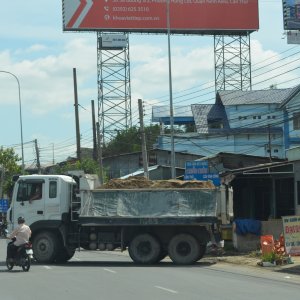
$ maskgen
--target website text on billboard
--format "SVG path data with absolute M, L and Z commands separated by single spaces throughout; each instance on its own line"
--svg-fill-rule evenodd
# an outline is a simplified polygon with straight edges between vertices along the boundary
M 100 30 L 104 31 L 139 32 L 167 32 L 167 0 L 63 0 L 63 26 L 65 31 L 80 30 Z M 170 10 L 170 28 L 172 32 L 181 33 L 191 32 L 240 31 L 251 31 L 258 30 L 259 25 L 258 16 L 258 0 L 169 0 Z

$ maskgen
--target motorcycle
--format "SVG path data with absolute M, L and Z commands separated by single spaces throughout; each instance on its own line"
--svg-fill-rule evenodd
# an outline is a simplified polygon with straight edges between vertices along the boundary
M 7 226 L 5 223 L 2 223 L 0 226 L 0 235 L 4 237 L 7 237 L 8 233 Z
M 22 267 L 23 271 L 28 272 L 30 268 L 31 264 L 31 260 L 33 259 L 33 255 L 32 244 L 29 242 L 18 247 L 15 255 L 13 259 L 13 261 L 11 261 L 8 259 L 6 259 L 6 265 L 8 270 L 12 270 L 14 266 L 18 266 Z

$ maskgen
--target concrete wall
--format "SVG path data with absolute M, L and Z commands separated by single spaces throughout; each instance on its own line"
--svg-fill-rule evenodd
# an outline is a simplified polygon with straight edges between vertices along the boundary
M 241 134 L 233 136 L 233 135 L 226 136 L 221 134 L 220 135 L 208 136 L 203 135 L 195 137 L 184 138 L 184 137 L 175 136 L 175 151 L 182 152 L 186 151 L 204 156 L 209 156 L 214 155 L 220 152 L 238 153 L 259 156 L 269 156 L 268 149 L 268 141 L 269 137 L 267 132 L 266 134 Z M 278 134 L 272 136 L 272 157 L 284 158 L 285 154 L 282 135 Z M 161 149 L 170 151 L 171 147 L 171 141 L 169 136 L 160 136 L 159 141 L 159 148 Z
M 225 108 L 230 127 L 231 128 L 237 128 L 254 127 L 271 125 L 276 123 L 277 124 L 282 120 L 283 116 L 282 112 L 277 109 L 278 105 L 276 104 L 260 104 L 250 105 L 245 104 L 243 105 L 229 105 L 225 106 Z

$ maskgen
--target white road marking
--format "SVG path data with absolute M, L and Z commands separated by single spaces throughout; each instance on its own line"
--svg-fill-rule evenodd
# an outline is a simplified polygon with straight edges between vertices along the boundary
M 288 276 L 283 277 L 286 279 L 290 279 L 292 277 Z
M 45 269 L 51 270 L 52 268 L 48 266 L 44 266 Z
M 109 269 L 105 268 L 102 270 L 104 270 L 111 273 L 116 273 L 116 271 Z
M 166 288 L 159 286 L 155 286 L 155 288 L 163 290 L 174 294 L 178 294 L 178 292 L 177 291 Z

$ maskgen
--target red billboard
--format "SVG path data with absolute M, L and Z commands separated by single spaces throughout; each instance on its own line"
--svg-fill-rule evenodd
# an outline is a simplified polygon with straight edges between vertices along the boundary
M 168 6 L 169 4 L 170 31 L 174 33 L 209 33 L 226 32 L 253 31 L 258 30 L 259 26 L 258 15 L 258 0 L 63 0 L 63 27 L 64 31 L 77 31 L 86 30 L 130 32 L 159 32 L 166 33 L 168 26 L 167 22 Z

